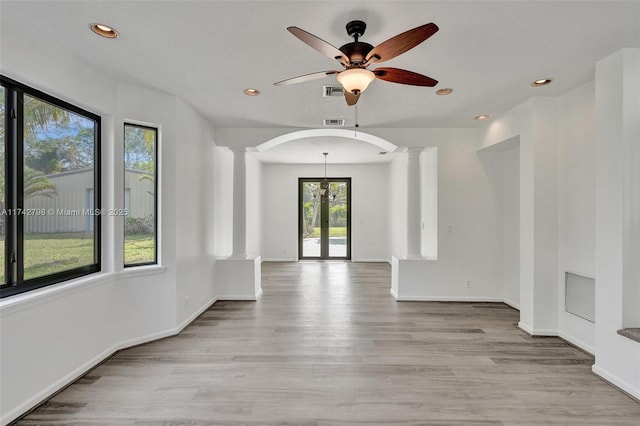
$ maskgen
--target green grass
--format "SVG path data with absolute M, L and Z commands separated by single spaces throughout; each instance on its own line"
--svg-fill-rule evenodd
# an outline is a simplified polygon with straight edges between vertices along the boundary
M 24 248 L 24 270 L 25 280 L 88 265 L 93 263 L 93 243 L 92 234 L 78 233 L 52 233 L 48 234 L 31 234 L 25 235 Z M 146 234 L 127 235 L 125 243 L 125 263 L 130 264 L 150 262 L 154 260 L 154 240 L 152 235 Z M 0 244 L 0 260 L 4 261 L 4 244 Z M 0 268 L 0 282 L 4 282 L 4 268 Z M 4 236 L 0 236 L 0 241 L 4 242 Z
M 155 242 L 152 234 L 134 234 L 125 236 L 125 243 L 124 252 L 125 264 L 130 265 L 141 263 L 153 262 L 155 257 Z
M 330 227 L 329 230 L 329 237 L 346 237 L 347 233 L 347 228 L 345 227 Z M 305 237 L 310 238 L 319 238 L 320 236 L 320 232 L 321 232 L 319 227 L 315 227 L 311 235 L 305 235 Z
M 72 234 L 31 234 L 25 235 L 24 246 L 24 278 L 29 279 L 88 265 L 93 263 L 93 234 L 74 233 Z

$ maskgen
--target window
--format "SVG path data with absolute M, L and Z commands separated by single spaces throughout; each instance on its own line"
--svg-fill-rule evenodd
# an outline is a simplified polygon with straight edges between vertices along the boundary
M 0 295 L 4 297 L 100 271 L 100 187 L 99 183 L 100 117 L 63 101 L 1 76 L 0 159 L 0 250 L 1 281 Z
M 125 212 L 124 237 L 124 267 L 157 264 L 157 144 L 158 131 L 156 128 L 125 123 L 124 130 L 124 200 Z

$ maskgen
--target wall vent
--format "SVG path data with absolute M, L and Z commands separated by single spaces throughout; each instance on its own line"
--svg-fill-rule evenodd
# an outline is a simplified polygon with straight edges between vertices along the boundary
M 595 324 L 595 279 L 588 277 L 568 272 L 565 272 L 565 311 L 589 321 Z
M 335 127 L 340 127 L 345 125 L 345 119 L 324 119 L 323 122 L 324 126 Z
M 324 85 L 323 88 L 323 97 L 340 97 L 344 96 L 344 92 L 343 87 L 338 85 L 339 86 Z

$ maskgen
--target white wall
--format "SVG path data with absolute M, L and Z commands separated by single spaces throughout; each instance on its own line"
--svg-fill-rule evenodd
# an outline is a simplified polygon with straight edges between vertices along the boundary
M 176 216 L 167 218 L 168 222 L 174 224 L 176 243 L 177 324 L 183 324 L 199 309 L 214 302 L 215 298 L 213 281 L 214 273 L 213 251 L 211 247 L 214 236 L 212 207 L 214 198 L 211 192 L 214 177 L 212 171 L 214 143 L 208 123 L 183 101 L 177 98 L 176 127 L 179 131 L 179 146 L 172 144 L 176 147 L 175 174 L 168 172 L 162 182 L 164 187 L 170 179 L 175 181 L 176 200 L 172 208 L 163 203 L 163 212 L 172 212 Z
M 388 164 L 357 164 L 341 165 L 329 164 L 327 168 L 329 177 L 351 177 L 352 261 L 387 261 L 388 198 L 387 194 Z M 262 169 L 263 214 L 262 231 L 263 257 L 264 261 L 275 260 L 296 260 L 298 255 L 298 177 L 324 177 L 324 169 L 322 165 L 305 165 L 263 164 Z
M 520 161 L 520 137 L 514 137 L 483 148 L 478 153 L 484 166 L 486 174 L 494 189 L 493 196 L 498 207 L 498 218 L 501 225 L 498 230 L 501 245 L 499 254 L 501 267 L 501 282 L 503 286 L 503 301 L 518 310 L 520 305 L 520 173 L 519 169 Z
M 2 74 L 102 115 L 103 208 L 123 208 L 123 120 L 132 120 L 159 126 L 161 138 L 160 162 L 160 266 L 122 269 L 123 217 L 104 217 L 102 230 L 103 252 L 102 272 L 20 295 L 5 298 L 0 303 L 1 358 L 0 423 L 4 424 L 28 410 L 118 349 L 175 333 L 213 300 L 211 276 L 214 261 L 207 254 L 211 236 L 207 192 L 209 181 L 211 138 L 208 126 L 194 111 L 176 97 L 129 83 L 125 84 L 110 79 L 64 50 L 63 46 L 49 44 L 47 40 L 34 40 L 17 28 L 11 37 L 2 34 Z
M 561 336 L 594 354 L 595 346 L 595 327 L 593 323 L 564 311 L 565 297 L 564 284 L 565 272 L 570 272 L 595 278 L 595 82 L 590 82 L 562 96 L 560 106 L 560 130 L 558 150 L 558 261 L 559 331 Z
M 477 133 L 471 129 L 376 129 L 375 134 L 399 145 L 437 147 L 437 190 L 438 243 L 437 260 L 417 262 L 410 269 L 415 272 L 416 276 L 403 282 L 410 284 L 400 289 L 399 299 L 426 300 L 502 300 L 501 227 L 499 219 L 499 207 L 496 202 L 495 189 L 478 154 Z M 406 193 L 393 194 L 396 188 L 406 192 L 406 159 L 397 159 L 391 164 L 390 177 L 393 205 L 390 210 L 391 244 L 391 254 L 400 257 L 406 254 L 406 220 L 402 216 L 406 210 Z

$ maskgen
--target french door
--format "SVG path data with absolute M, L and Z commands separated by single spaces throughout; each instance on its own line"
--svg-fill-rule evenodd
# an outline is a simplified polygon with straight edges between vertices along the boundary
M 350 211 L 351 197 L 351 178 L 299 178 L 299 259 L 330 259 L 351 260 L 351 215 Z

